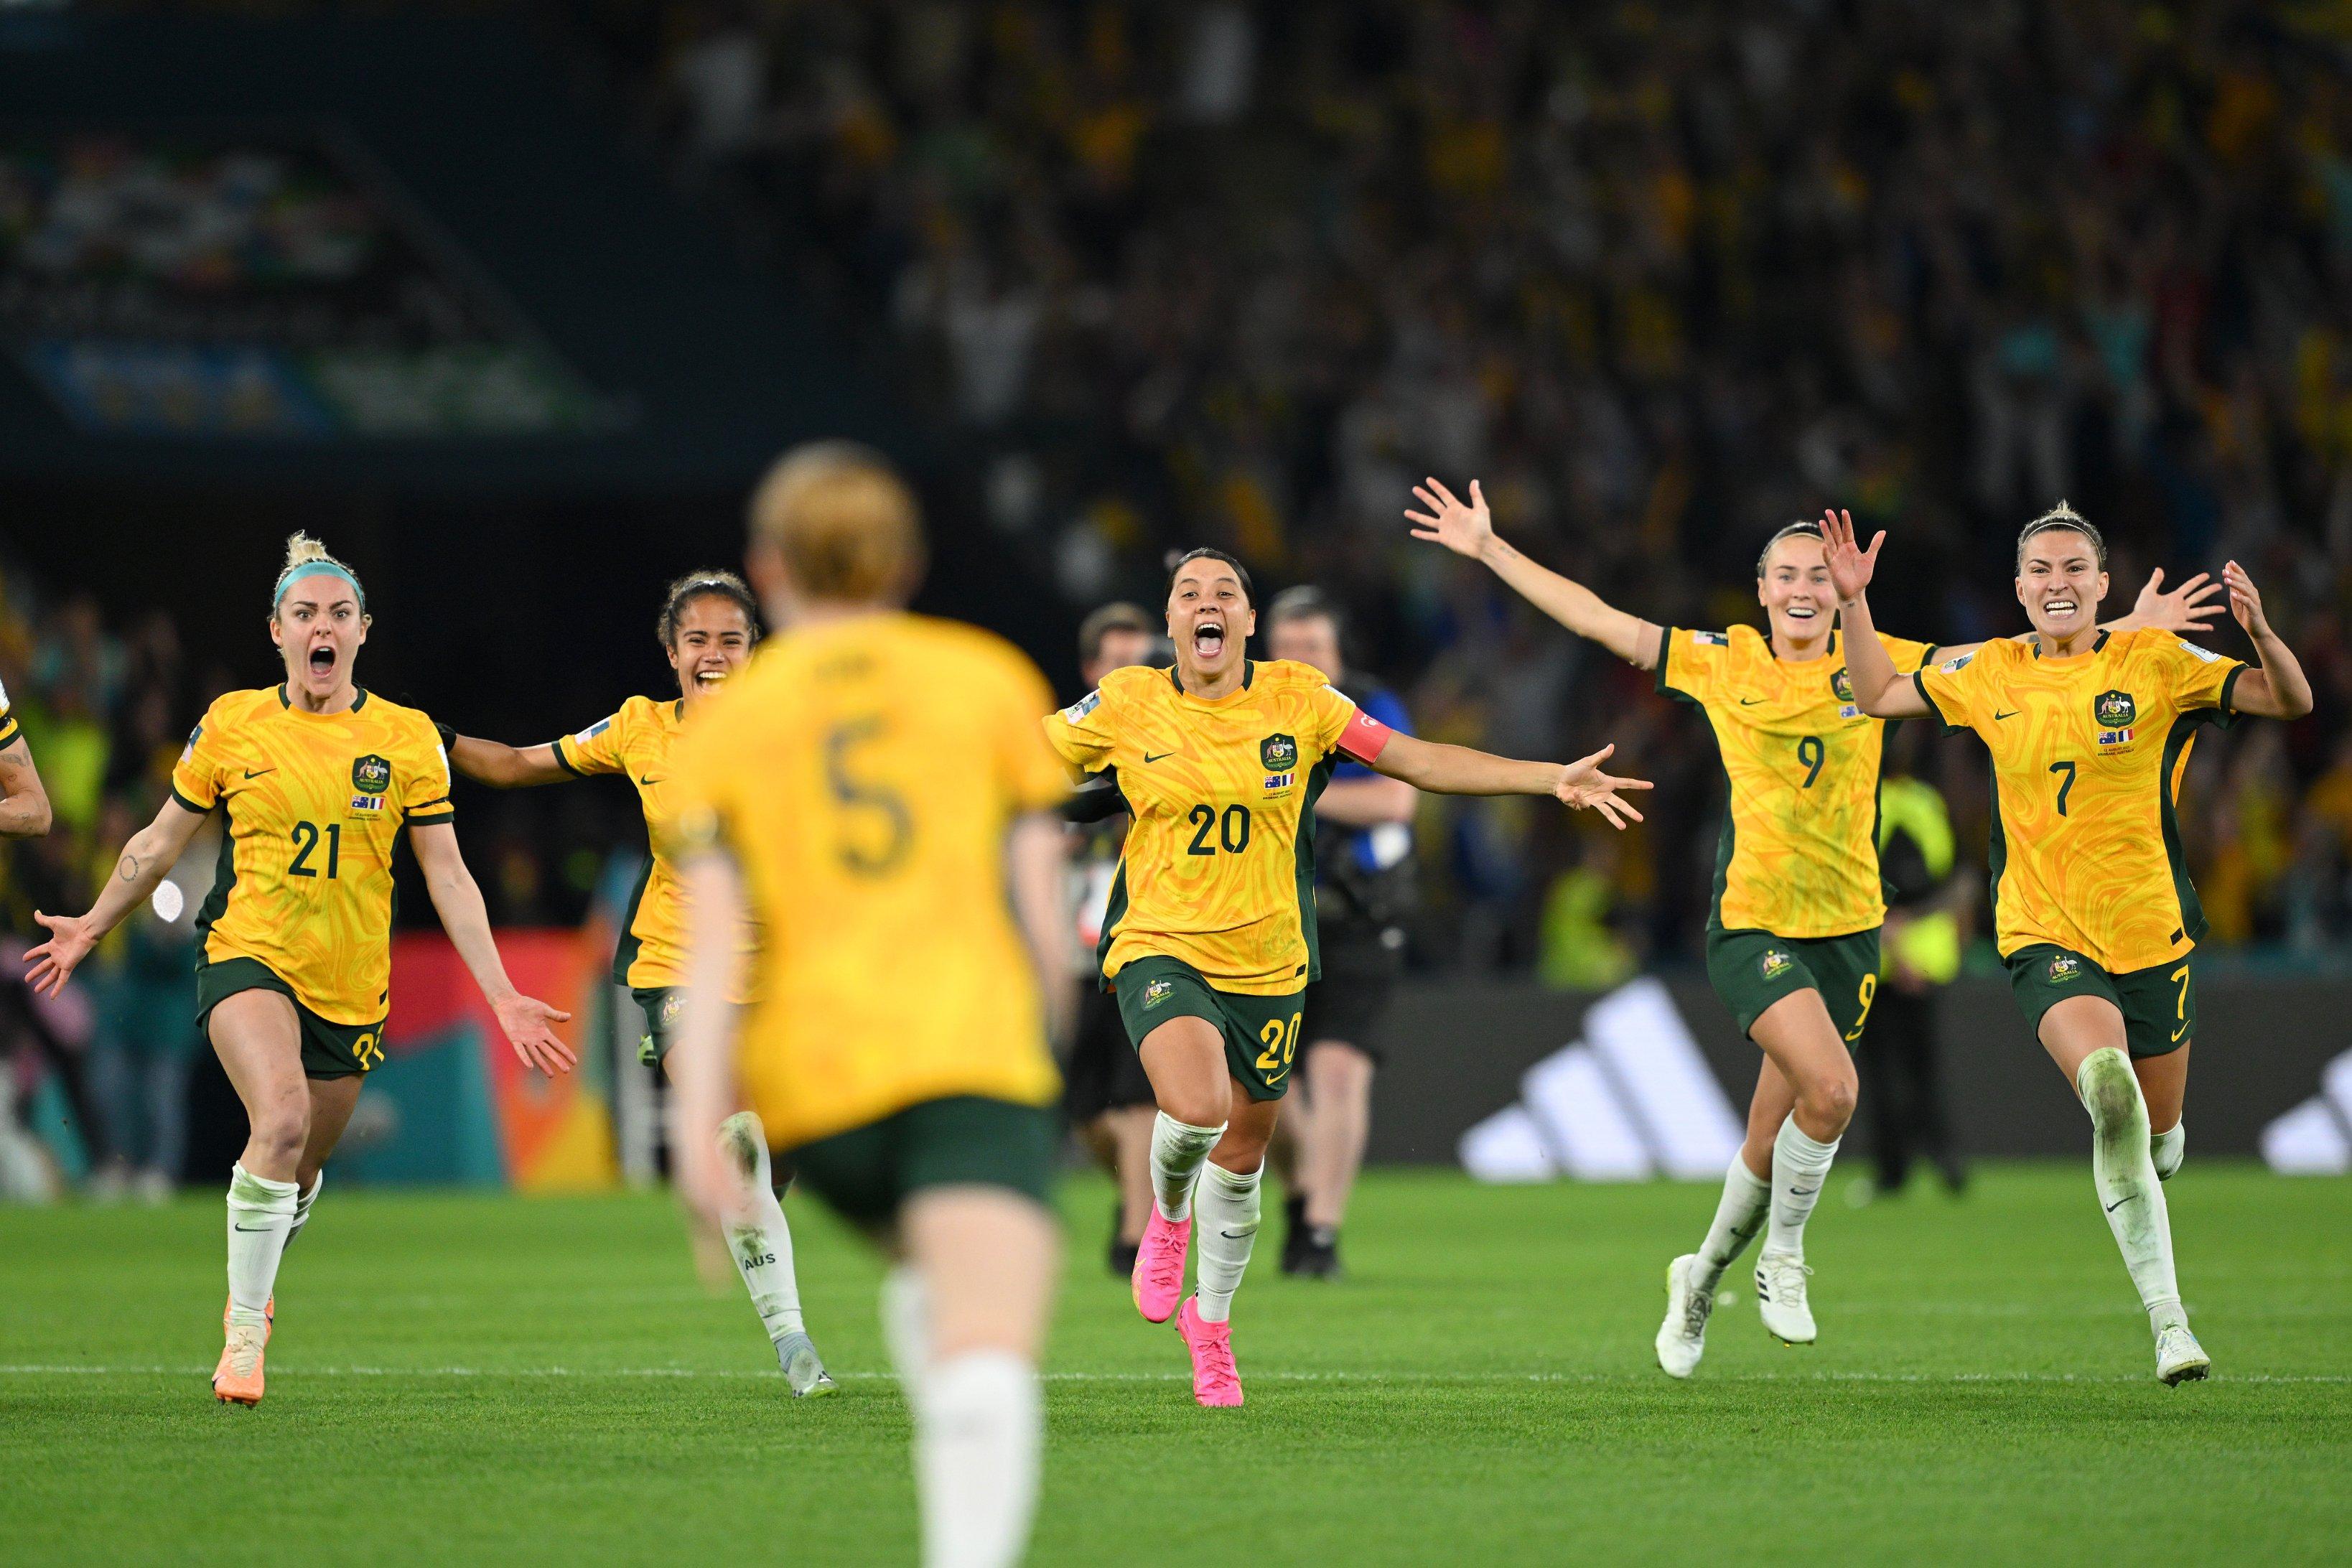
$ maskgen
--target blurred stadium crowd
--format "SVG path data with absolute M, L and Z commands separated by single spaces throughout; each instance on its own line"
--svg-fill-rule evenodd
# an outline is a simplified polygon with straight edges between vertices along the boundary
M 1400 514 L 1415 479 L 1481 477 L 1511 538 L 1646 617 L 1715 627 L 1750 616 L 1754 551 L 1773 526 L 1833 501 L 1887 529 L 1890 630 L 1957 641 L 2021 628 L 2007 584 L 2016 526 L 2063 494 L 2108 532 L 2118 614 L 2147 573 L 2248 564 L 2313 674 L 2320 710 L 2303 723 L 2210 734 L 2195 753 L 2183 815 L 2215 944 L 2330 963 L 2352 924 L 2352 26 L 2328 7 L 1728 3 L 1700 8 L 1314 1 L 1201 4 L 549 0 L 529 6 L 601 103 L 916 408 L 968 512 L 1080 611 L 1111 596 L 1156 602 L 1170 547 L 1213 542 L 1241 552 L 1268 587 L 1313 580 L 1350 608 L 1350 656 L 1405 694 L 1423 732 L 1522 755 L 1570 756 L 1607 740 L 1662 788 L 1647 826 L 1619 839 L 1519 802 L 1427 808 L 1418 959 L 1593 984 L 1696 952 L 1711 874 L 1720 775 L 1701 720 L 1521 607 L 1477 568 L 1406 539 Z M 102 854 L 152 809 L 181 734 L 227 676 L 194 664 L 164 618 L 109 626 L 81 584 L 38 584 L 0 577 L 0 668 L 57 804 L 58 833 L 7 850 L 0 888 L 13 933 L 36 902 L 79 908 Z M 501 920 L 574 919 L 590 883 L 578 831 L 504 827 L 482 880 Z M 1980 860 L 1989 816 L 1977 747 L 1914 728 L 1898 750 L 1943 787 Z M 183 958 L 134 927 L 93 987 L 97 1039 Z M 100 1091 L 130 1103 L 140 1061 L 98 1070 Z

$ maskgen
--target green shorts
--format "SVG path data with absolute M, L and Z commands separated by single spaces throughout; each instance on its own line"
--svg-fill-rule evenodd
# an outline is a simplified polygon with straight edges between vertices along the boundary
M 1172 957 L 1147 956 L 1129 962 L 1111 983 L 1130 1043 L 1139 1049 L 1149 1033 L 1173 1016 L 1198 1016 L 1217 1027 L 1223 1038 L 1229 1070 L 1255 1101 L 1283 1098 L 1297 1049 L 1304 1007 L 1305 989 L 1276 995 L 1244 994 L 1217 990 L 1192 967 Z
M 2124 1017 L 2129 1055 L 2135 1058 L 2165 1056 L 2191 1041 L 2197 1019 L 2193 966 L 2190 956 L 2133 972 L 2114 974 L 2084 955 L 2054 944 L 2036 943 L 2024 946 L 2005 959 L 2019 1007 L 2037 1035 L 2041 1019 L 2052 1005 L 2073 995 L 2099 995 L 2116 1005 Z
M 249 957 L 236 956 L 215 962 L 198 961 L 196 1028 L 209 1039 L 207 1022 L 211 1012 L 220 1002 L 240 992 L 259 988 L 278 992 L 291 1000 L 299 1023 L 302 1065 L 307 1078 L 333 1079 L 363 1075 L 383 1059 L 383 1020 L 368 1025 L 342 1025 L 325 1019 L 303 1003 L 292 986 L 265 964 Z
M 631 994 L 643 1011 L 646 1020 L 646 1031 L 639 1039 L 638 1059 L 648 1066 L 659 1062 L 672 1047 L 682 1015 L 686 993 L 680 985 L 652 987 L 633 987 Z
M 1880 959 L 1878 929 L 1827 938 L 1792 939 L 1753 929 L 1728 930 L 1709 928 L 1706 949 L 1707 974 L 1716 991 L 1734 1015 L 1744 1035 L 1765 1011 L 1792 992 L 1810 988 L 1819 993 L 1835 1029 L 1850 1047 L 1860 1038 L 1877 987 Z
M 802 1144 L 779 1155 L 796 1170 L 799 1181 L 854 1224 L 872 1228 L 892 1221 L 908 1197 L 924 1187 L 968 1184 L 1003 1187 L 1048 1205 L 1060 1134 L 1055 1110 L 971 1095 L 921 1101 L 872 1122 Z

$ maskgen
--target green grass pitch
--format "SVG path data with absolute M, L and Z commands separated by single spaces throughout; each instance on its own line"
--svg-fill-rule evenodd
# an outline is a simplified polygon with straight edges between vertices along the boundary
M 2187 1294 L 2216 1380 L 2169 1391 L 2154 1382 L 2149 1336 L 2080 1167 L 1993 1168 L 1961 1202 L 1924 1192 L 1853 1212 L 1832 1185 L 1811 1234 L 1820 1345 L 1786 1349 L 1762 1333 L 1742 1269 L 1694 1382 L 1672 1384 L 1651 1363 L 1666 1260 L 1696 1239 L 1714 1198 L 1701 1186 L 1479 1188 L 1448 1173 L 1374 1174 L 1348 1237 L 1351 1278 L 1335 1286 L 1283 1279 L 1272 1222 L 1235 1314 L 1247 1407 L 1212 1414 L 1192 1406 L 1176 1335 L 1141 1323 L 1100 1260 L 1108 1188 L 1090 1179 L 1070 1184 L 1071 1269 L 1048 1359 L 1049 1457 L 1034 1557 L 1045 1563 L 2345 1563 L 2352 1552 L 2352 1181 L 2279 1181 L 2250 1168 L 2194 1161 L 2168 1188 Z M 205 1381 L 218 1349 L 223 1207 L 207 1198 L 161 1210 L 0 1209 L 0 1560 L 27 1563 L 889 1563 L 914 1556 L 906 1418 L 877 1341 L 875 1260 L 812 1205 L 791 1200 L 810 1325 L 845 1387 L 834 1401 L 792 1402 L 742 1297 L 699 1287 L 673 1210 L 660 1196 L 545 1201 L 331 1189 L 282 1275 L 268 1400 L 254 1412 L 214 1405 Z

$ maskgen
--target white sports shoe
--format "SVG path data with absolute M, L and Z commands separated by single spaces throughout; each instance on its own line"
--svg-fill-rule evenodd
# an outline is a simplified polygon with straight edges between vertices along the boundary
M 1754 1275 L 1760 1317 L 1768 1331 L 1789 1345 L 1814 1342 L 1818 1331 L 1807 1300 L 1807 1281 L 1812 1270 L 1798 1258 L 1785 1255 L 1767 1255 L 1760 1257 Z
M 1696 1254 L 1677 1258 L 1669 1266 L 1667 1279 L 1669 1299 L 1665 1316 L 1654 1342 L 1658 1364 L 1668 1375 L 1680 1379 L 1689 1377 L 1704 1353 L 1706 1329 L 1716 1301 L 1713 1290 L 1695 1288 L 1693 1278 L 1699 1271 L 1700 1260 Z
M 812 1340 L 804 1333 L 793 1333 L 775 1342 L 780 1363 L 794 1396 L 803 1398 L 829 1396 L 837 1392 L 838 1385 L 825 1371 Z
M 2182 1382 L 2205 1380 L 2210 1374 L 2210 1362 L 2186 1324 L 2167 1326 L 2157 1336 L 2158 1377 L 2168 1386 L 2176 1386 Z

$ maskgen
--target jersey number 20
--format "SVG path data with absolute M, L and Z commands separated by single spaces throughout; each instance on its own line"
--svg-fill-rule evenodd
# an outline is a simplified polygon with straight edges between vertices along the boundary
M 1226 853 L 1240 853 L 1247 847 L 1251 830 L 1251 815 L 1247 806 L 1237 804 L 1227 806 L 1221 816 L 1210 805 L 1195 805 L 1186 817 L 1197 828 L 1187 852 L 1196 856 L 1211 856 L 1220 847 Z M 1218 842 L 1213 847 L 1209 838 L 1214 829 Z

